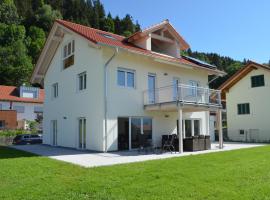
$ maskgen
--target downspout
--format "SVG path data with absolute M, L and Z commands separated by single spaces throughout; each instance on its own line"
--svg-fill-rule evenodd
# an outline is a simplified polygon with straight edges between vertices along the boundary
M 115 48 L 115 50 L 113 54 L 108 60 L 105 64 L 104 67 L 104 109 L 105 131 L 105 152 L 107 152 L 107 115 L 108 111 L 107 113 L 108 103 L 108 66 L 109 64 L 114 58 L 117 54 L 118 52 L 118 48 Z

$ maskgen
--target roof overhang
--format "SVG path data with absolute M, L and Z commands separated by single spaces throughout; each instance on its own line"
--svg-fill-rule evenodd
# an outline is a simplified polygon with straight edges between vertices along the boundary
M 61 24 L 57 22 L 57 19 L 54 23 L 43 48 L 31 76 L 30 82 L 33 83 L 37 83 L 43 85 L 44 78 L 48 69 L 49 66 L 58 48 L 58 47 L 63 40 L 65 34 L 73 34 L 78 36 L 82 38 L 84 38 L 84 37 L 77 33 L 67 28 Z M 89 46 L 97 48 L 97 44 L 91 41 L 87 40 L 89 44 Z
M 195 69 L 202 70 L 206 71 L 209 75 L 223 76 L 227 74 L 226 72 L 215 69 L 212 69 L 204 67 L 190 63 L 190 64 L 175 60 L 175 58 L 171 57 L 166 55 L 162 56 L 161 55 L 154 52 L 151 53 L 153 54 L 146 53 L 139 51 L 129 49 L 115 46 L 110 45 L 98 42 L 97 44 L 101 46 L 103 46 L 113 48 L 117 48 L 120 50 L 148 57 L 153 58 L 154 61 L 162 63 L 180 67 L 191 69 Z
M 168 20 L 165 20 L 160 23 L 145 29 L 141 31 L 136 32 L 126 39 L 128 42 L 132 42 L 136 40 L 138 40 L 144 37 L 149 36 L 149 34 L 150 34 L 160 29 L 164 29 L 168 31 L 169 31 L 170 34 L 173 35 L 176 40 L 180 45 L 181 50 L 186 50 L 190 48 L 189 44 L 184 40 L 184 39 L 176 30 L 170 23 Z
M 254 70 L 257 70 L 258 68 L 267 69 L 265 70 L 270 70 L 270 67 L 268 67 L 264 65 L 251 61 L 250 60 L 247 64 L 240 69 L 232 76 L 219 87 L 218 89 L 222 91 L 222 99 L 226 99 L 226 97 L 225 93 L 227 93 L 231 87 L 232 87 L 249 73 Z

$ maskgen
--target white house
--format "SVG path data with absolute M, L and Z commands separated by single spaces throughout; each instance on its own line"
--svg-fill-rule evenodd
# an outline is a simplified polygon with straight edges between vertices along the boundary
M 11 86 L 6 86 L 0 85 L 0 111 L 15 110 L 17 114 L 16 113 L 16 118 L 11 120 L 16 120 L 17 127 L 11 127 L 14 128 L 20 128 L 27 129 L 27 121 L 35 121 L 38 117 L 38 115 L 42 115 L 43 111 L 44 91 L 41 89 L 34 87 L 29 87 L 23 86 L 19 87 Z M 5 122 L 10 121 L 8 114 L 4 112 L 5 114 L 0 116 L 0 129 L 10 128 Z
M 56 20 L 49 35 L 31 78 L 31 82 L 44 84 L 45 90 L 44 119 L 44 143 L 54 145 L 99 151 L 112 151 L 138 148 L 139 134 L 145 134 L 148 138 L 152 138 L 154 144 L 160 147 L 162 134 L 179 134 L 179 151 L 183 152 L 183 137 L 194 135 L 209 135 L 209 111 L 212 110 L 220 113 L 220 91 L 208 89 L 208 75 L 220 76 L 224 74 L 215 67 L 192 58 L 179 55 L 181 51 L 190 47 L 167 20 L 136 33 L 127 38 L 117 35 L 66 21 L 62 20 Z M 177 127 L 182 127 L 178 131 Z
M 270 142 L 270 131 L 269 116 L 270 108 L 268 104 L 270 96 L 270 67 L 253 62 L 250 62 L 242 68 L 222 85 L 220 88 L 222 91 L 222 95 L 225 100 L 226 98 L 227 116 L 228 136 L 230 140 L 237 141 L 260 142 Z

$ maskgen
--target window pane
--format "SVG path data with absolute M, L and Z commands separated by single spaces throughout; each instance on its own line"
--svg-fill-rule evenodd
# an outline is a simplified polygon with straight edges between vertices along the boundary
M 83 88 L 83 76 L 81 74 L 79 77 L 79 90 L 82 90 Z
M 67 55 L 67 45 L 65 45 L 64 48 L 64 57 L 68 56 Z
M 130 87 L 134 87 L 134 73 L 132 72 L 127 72 L 127 86 Z
M 123 71 L 118 70 L 117 73 L 117 81 L 119 86 L 125 86 L 125 72 Z
M 147 139 L 152 139 L 152 119 L 150 118 L 143 118 L 143 132 L 146 136 Z
M 86 84 L 87 78 L 85 77 L 87 77 L 85 73 L 84 75 L 84 89 L 86 89 Z
M 192 135 L 192 129 L 191 122 L 193 121 L 189 120 L 185 120 L 185 136 L 187 137 L 191 137 Z
M 265 84 L 264 79 L 264 75 L 259 75 L 255 76 L 252 76 L 251 79 L 251 86 L 254 87 L 258 87 L 266 85 Z
M 75 41 L 73 39 L 72 44 L 72 53 L 74 53 L 75 49 Z
M 71 43 L 69 43 L 68 46 L 68 55 L 72 54 L 71 53 Z
M 196 135 L 200 135 L 200 120 L 194 120 L 194 133 L 195 137 Z

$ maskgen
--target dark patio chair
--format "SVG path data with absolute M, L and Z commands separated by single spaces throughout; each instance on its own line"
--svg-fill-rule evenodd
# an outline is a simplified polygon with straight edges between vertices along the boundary
M 162 152 L 166 150 L 171 152 L 172 153 L 173 151 L 176 152 L 174 144 L 175 144 L 175 140 L 177 136 L 175 135 L 177 134 L 172 134 L 174 135 L 170 135 L 166 141 L 164 141 L 164 143 L 162 147 Z
M 147 152 L 152 150 L 153 148 L 152 139 L 148 139 L 146 135 L 144 134 L 140 134 L 139 137 L 139 152 L 143 152 L 141 151 Z

